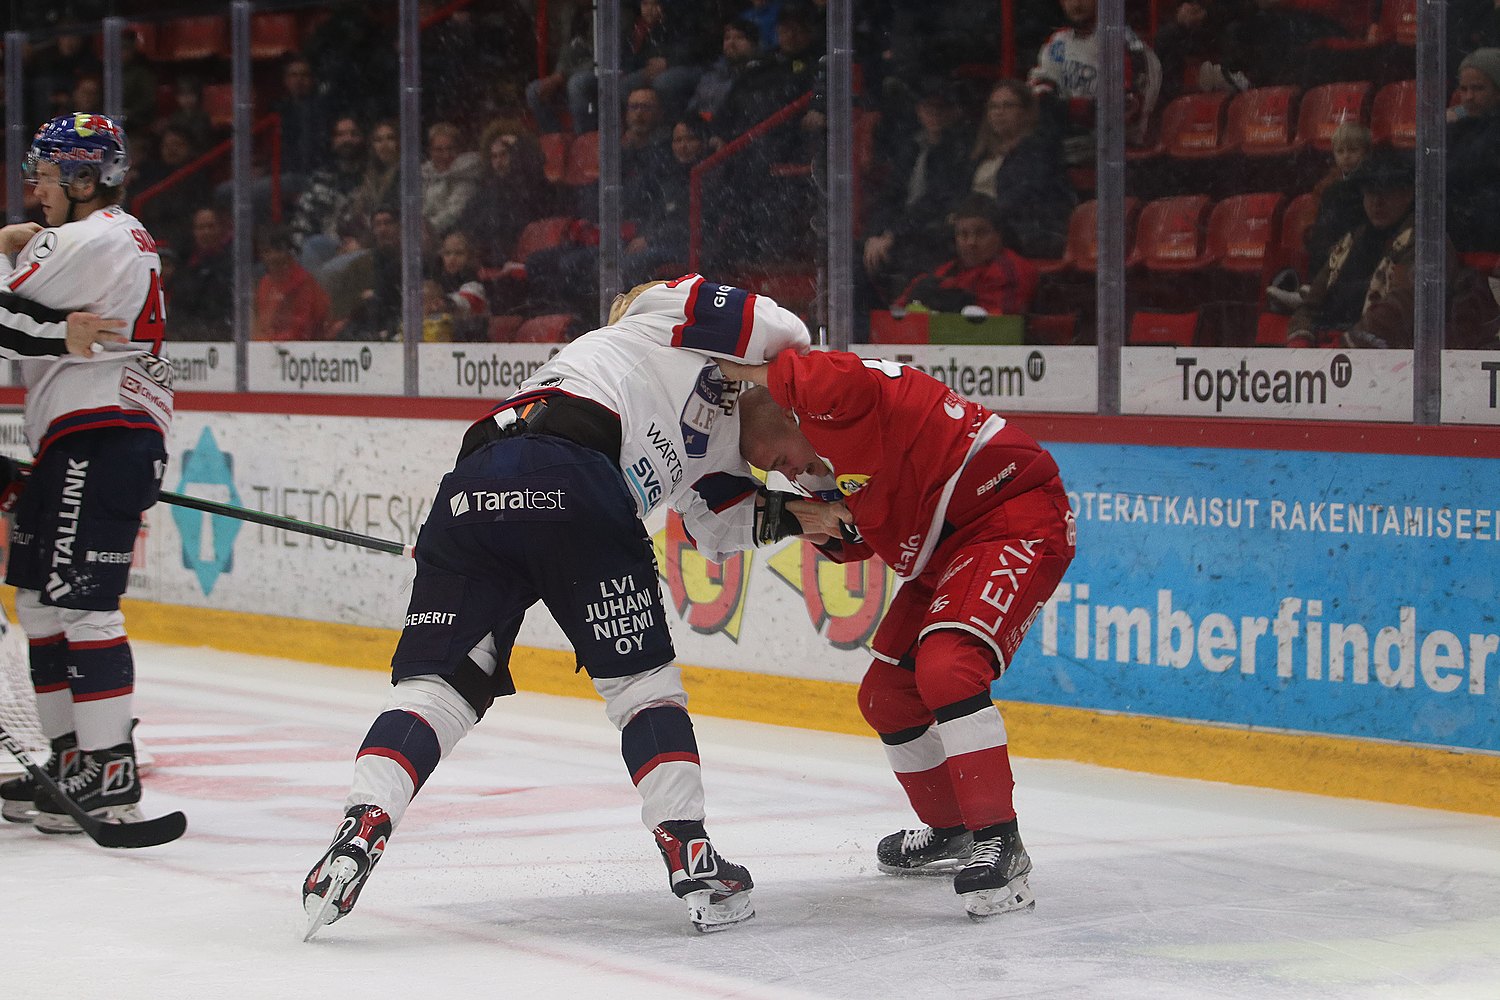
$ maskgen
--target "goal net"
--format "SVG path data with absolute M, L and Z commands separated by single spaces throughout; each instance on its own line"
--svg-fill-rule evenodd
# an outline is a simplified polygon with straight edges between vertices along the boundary
M 30 675 L 27 641 L 21 630 L 7 619 L 4 612 L 0 610 L 0 725 L 9 733 L 40 763 L 47 756 L 48 742 L 43 736 L 37 719 L 34 695 Z M 0 749 L 0 773 L 9 774 L 23 771 L 22 765 L 10 754 Z

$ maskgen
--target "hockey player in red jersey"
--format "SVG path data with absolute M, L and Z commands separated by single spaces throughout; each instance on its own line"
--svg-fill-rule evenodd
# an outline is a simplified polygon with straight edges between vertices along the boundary
M 959 868 L 954 885 L 975 920 L 1035 905 L 1027 878 L 1032 865 L 1019 836 L 1004 721 L 988 694 L 1073 558 L 1075 526 L 1056 463 L 1046 449 L 1002 418 L 914 368 L 839 352 L 782 353 L 764 366 L 719 361 L 726 375 L 769 388 L 742 392 L 742 452 L 752 465 L 796 479 L 820 463 L 826 464 L 846 507 L 844 541 L 824 547 L 837 560 L 880 557 L 904 580 L 872 643 L 873 661 L 860 687 L 859 702 L 924 828 L 891 834 L 877 845 L 878 867 L 893 874 L 938 873 Z
M 143 512 L 155 503 L 166 462 L 165 439 L 173 411 L 172 368 L 159 354 L 164 334 L 165 312 L 156 244 L 143 225 L 120 206 L 130 162 L 124 131 L 106 116 L 80 112 L 54 118 L 36 131 L 24 172 L 42 206 L 47 228 L 24 222 L 0 228 L 8 275 L 0 289 L 0 356 L 19 359 L 26 388 L 24 426 L 36 463 L 16 505 L 7 581 L 16 587 L 17 616 L 30 641 L 30 662 L 42 729 L 52 742 L 51 775 L 81 808 L 110 822 L 139 820 L 140 789 L 132 731 L 133 660 L 120 608 Z M 80 828 L 49 795 L 36 794 L 27 777 L 0 786 L 6 819 L 31 822 L 46 833 L 79 833 Z

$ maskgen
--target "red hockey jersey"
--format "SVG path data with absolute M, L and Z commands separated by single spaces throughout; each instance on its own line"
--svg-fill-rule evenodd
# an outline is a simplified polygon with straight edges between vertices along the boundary
M 849 353 L 815 351 L 803 356 L 787 349 L 775 357 L 768 368 L 768 387 L 775 401 L 797 413 L 803 433 L 830 467 L 856 525 L 869 547 L 903 579 L 920 575 L 947 529 L 960 529 L 986 516 L 1007 499 L 1052 479 L 1059 472 L 1055 461 L 1034 439 L 920 370 L 888 360 L 863 359 Z

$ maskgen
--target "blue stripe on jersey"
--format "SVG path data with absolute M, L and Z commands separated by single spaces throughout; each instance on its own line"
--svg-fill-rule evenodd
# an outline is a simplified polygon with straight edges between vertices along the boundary
M 759 483 L 751 478 L 720 472 L 715 472 L 701 478 L 691 487 L 714 513 L 720 513 L 730 508 L 758 489 Z
M 712 283 L 705 279 L 697 283 L 690 293 L 685 309 L 685 322 L 673 328 L 673 346 L 743 358 L 750 339 L 756 295 L 732 286 Z

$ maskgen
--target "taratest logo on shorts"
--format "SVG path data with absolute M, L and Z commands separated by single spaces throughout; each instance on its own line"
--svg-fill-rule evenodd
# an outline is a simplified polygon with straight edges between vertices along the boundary
M 458 492 L 450 496 L 449 503 L 452 516 L 456 518 L 471 515 L 503 520 L 509 517 L 524 519 L 565 519 L 568 515 L 567 492 L 560 480 L 529 480 L 520 482 L 495 482 L 492 489 L 471 489 Z

